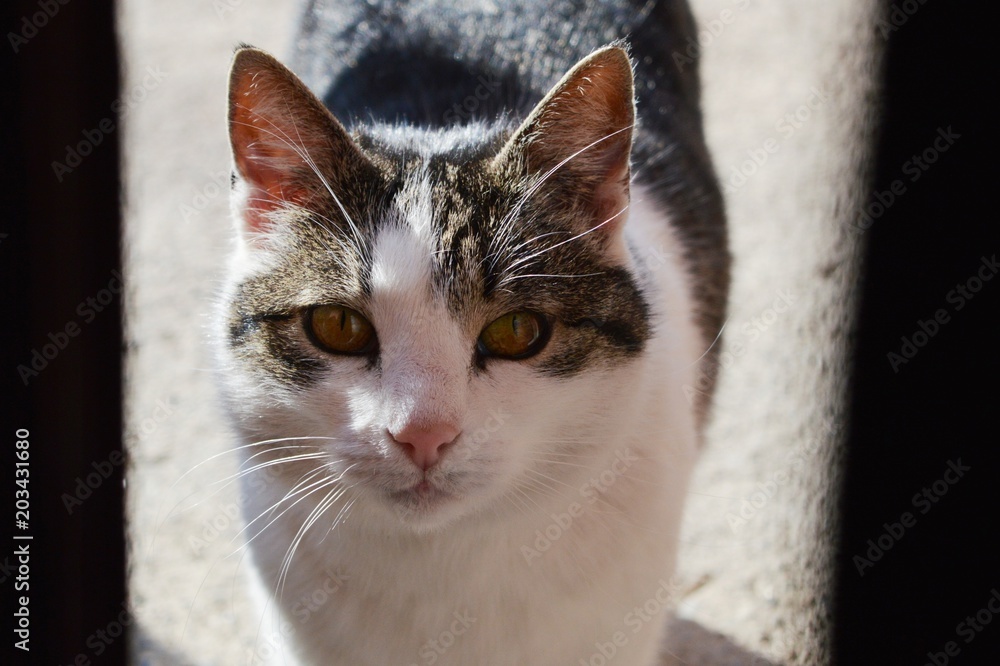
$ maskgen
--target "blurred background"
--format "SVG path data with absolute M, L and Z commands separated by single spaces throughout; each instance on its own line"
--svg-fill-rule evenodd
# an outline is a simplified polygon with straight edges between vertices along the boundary
M 989 281 L 998 244 L 994 214 L 983 206 L 991 182 L 981 87 L 992 79 L 975 68 L 987 61 L 983 22 L 970 4 L 706 0 L 696 0 L 706 131 L 729 211 L 734 270 L 722 376 L 706 449 L 690 496 L 681 551 L 680 659 L 688 664 L 990 663 L 998 635 L 988 603 L 998 584 L 994 538 L 997 374 L 996 284 Z M 13 325 L 5 330 L 11 428 L 30 428 L 35 475 L 34 654 L 16 654 L 25 663 L 124 663 L 128 635 L 134 664 L 243 664 L 261 641 L 258 610 L 246 599 L 242 540 L 229 440 L 215 400 L 207 328 L 230 240 L 225 94 L 231 49 L 244 41 L 281 56 L 288 52 L 298 6 L 290 0 L 125 0 L 112 6 L 43 2 L 13 2 L 4 9 L 10 85 L 2 103 L 5 178 L 0 257 Z M 16 582 L 6 559 L 0 588 Z M 119 233 L 125 244 L 120 265 L 115 244 Z

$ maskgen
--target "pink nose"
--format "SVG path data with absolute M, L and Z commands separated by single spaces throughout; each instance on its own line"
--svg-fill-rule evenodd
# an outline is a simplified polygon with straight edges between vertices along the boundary
M 428 425 L 424 424 L 418 425 L 411 423 L 396 432 L 390 432 L 395 441 L 401 445 L 405 451 L 417 466 L 424 470 L 428 469 L 438 462 L 441 448 L 454 441 L 461 431 L 456 426 L 443 422 L 436 422 Z

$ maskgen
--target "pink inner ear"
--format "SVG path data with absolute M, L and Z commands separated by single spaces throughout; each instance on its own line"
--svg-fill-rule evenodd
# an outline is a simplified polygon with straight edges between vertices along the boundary
M 230 78 L 229 101 L 230 137 L 236 168 L 250 187 L 249 196 L 243 216 L 250 232 L 264 231 L 273 223 L 268 214 L 288 206 L 308 207 L 334 193 L 338 186 L 338 179 L 355 170 L 373 168 L 344 128 L 313 93 L 288 69 L 264 52 L 248 48 L 237 51 Z
M 630 169 L 631 129 L 610 136 L 594 145 L 585 153 L 581 154 L 581 161 L 591 173 L 588 179 L 593 189 L 590 201 L 590 209 L 593 215 L 592 226 L 605 236 L 610 237 L 622 228 L 627 217 L 627 209 L 630 198 Z M 613 126 L 617 119 L 606 123 L 605 127 Z
M 594 222 L 595 226 L 599 225 L 602 232 L 606 235 L 612 235 L 622 227 L 627 217 L 627 208 L 629 201 L 628 167 L 626 162 L 623 169 L 621 165 L 616 165 L 605 180 L 596 188 L 592 202 L 595 217 Z
M 245 132 L 234 130 L 233 137 L 237 167 L 250 186 L 244 217 L 249 229 L 254 232 L 264 231 L 268 224 L 266 214 L 281 208 L 287 203 L 298 204 L 303 203 L 306 195 L 305 189 L 295 184 L 292 168 L 287 155 L 278 155 L 274 153 L 291 151 L 276 151 L 273 146 L 261 140 L 259 131 L 249 127 L 244 127 Z
M 297 172 L 303 161 L 294 148 L 287 144 L 288 137 L 299 136 L 294 127 L 295 119 L 281 112 L 287 107 L 288 86 L 282 83 L 274 73 L 265 68 L 248 67 L 235 76 L 231 88 L 231 117 L 230 124 L 231 142 L 237 169 L 250 186 L 244 217 L 249 230 L 255 232 L 265 231 L 268 223 L 266 214 L 283 207 L 286 203 L 301 204 L 306 196 L 305 188 L 297 182 Z
M 589 226 L 605 237 L 613 236 L 624 224 L 629 197 L 629 164 L 634 118 L 634 106 L 631 64 L 626 53 L 620 48 L 610 47 L 595 52 L 576 65 L 537 106 L 499 156 L 505 160 L 510 153 L 522 151 L 529 172 L 541 174 L 553 169 L 577 179 L 577 193 L 588 197 Z
M 598 151 L 594 157 L 595 167 L 600 166 L 604 172 L 602 178 L 596 185 L 591 205 L 595 215 L 594 224 L 601 225 L 602 232 L 607 236 L 612 235 L 622 227 L 627 217 L 627 208 L 630 198 L 630 177 L 631 125 L 634 118 L 631 113 L 623 114 L 618 110 L 617 117 L 609 120 L 608 125 L 612 127 L 617 123 L 628 129 L 612 136 L 594 147 Z

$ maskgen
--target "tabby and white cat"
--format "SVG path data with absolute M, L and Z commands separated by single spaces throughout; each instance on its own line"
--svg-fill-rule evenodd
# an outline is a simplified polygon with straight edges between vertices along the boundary
M 662 638 L 683 503 L 712 383 L 729 271 L 721 200 L 701 134 L 697 75 L 684 51 L 694 31 L 683 2 L 483 3 L 459 9 L 424 0 L 410 3 L 312 2 L 306 9 L 293 65 L 307 83 L 259 49 L 239 48 L 231 71 L 229 120 L 235 167 L 233 204 L 239 230 L 218 330 L 222 391 L 240 440 L 251 553 L 268 598 L 254 658 L 275 652 L 289 663 L 361 665 L 468 664 L 656 664 Z

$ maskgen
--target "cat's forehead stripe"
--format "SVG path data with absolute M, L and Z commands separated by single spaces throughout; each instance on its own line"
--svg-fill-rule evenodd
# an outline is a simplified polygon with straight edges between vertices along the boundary
M 415 230 L 407 225 L 395 224 L 384 226 L 378 233 L 370 275 L 370 281 L 373 298 L 401 291 L 412 291 L 428 283 L 430 276 L 430 255 L 425 244 Z

